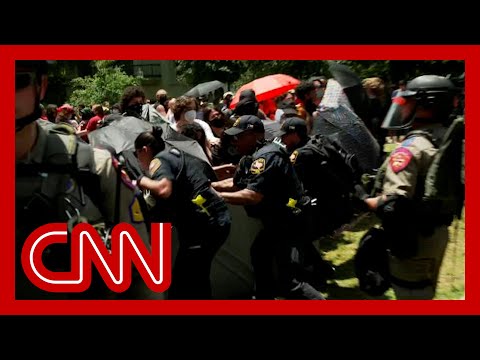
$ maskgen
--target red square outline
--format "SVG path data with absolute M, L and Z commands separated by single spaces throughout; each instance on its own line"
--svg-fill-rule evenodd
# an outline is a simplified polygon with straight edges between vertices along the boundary
M 338 59 L 353 60 L 464 60 L 467 74 L 466 89 L 466 116 L 473 119 L 467 124 L 466 162 L 473 165 L 473 137 L 479 127 L 480 111 L 473 99 L 480 98 L 480 46 L 476 45 L 137 45 L 0 45 L 0 76 L 2 80 L 0 102 L 0 109 L 6 119 L 10 117 L 12 121 L 3 120 L 4 138 L 0 143 L 3 168 L 2 185 L 3 210 L 1 218 L 0 265 L 0 314 L 50 315 L 224 315 L 405 315 L 480 314 L 479 298 L 480 268 L 475 263 L 479 253 L 480 242 L 476 238 L 478 230 L 473 221 L 479 190 L 472 186 L 478 178 L 478 169 L 472 165 L 467 170 L 466 206 L 468 210 L 466 240 L 465 278 L 466 296 L 464 301 L 449 300 L 433 301 L 332 300 L 322 302 L 290 300 L 284 301 L 222 300 L 196 301 L 167 300 L 163 301 L 145 300 L 126 300 L 122 301 L 106 300 L 75 301 L 61 300 L 14 300 L 14 197 L 14 111 L 14 60 L 19 59 L 78 60 L 92 60 L 94 54 L 95 59 L 138 60 L 170 60 L 174 59 L 191 60 L 334 60 Z

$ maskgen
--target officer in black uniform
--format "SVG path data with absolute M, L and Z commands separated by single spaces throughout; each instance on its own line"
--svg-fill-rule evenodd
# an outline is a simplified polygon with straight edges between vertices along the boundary
M 244 205 L 249 216 L 259 218 L 264 226 L 255 239 L 251 249 L 251 258 L 254 271 L 256 299 L 271 299 L 279 296 L 291 299 L 302 299 L 323 300 L 324 296 L 308 283 L 299 281 L 296 277 L 298 262 L 293 260 L 302 256 L 302 242 L 299 238 L 302 232 L 303 220 L 301 205 L 305 200 L 303 196 L 303 188 L 295 173 L 285 149 L 277 143 L 264 143 L 264 127 L 262 122 L 256 115 L 245 115 L 240 117 L 232 127 L 225 132 L 234 137 L 234 143 L 239 153 L 245 155 L 241 160 L 235 176 L 212 185 L 228 203 L 235 205 Z M 273 270 L 275 264 L 277 273 L 277 281 Z
M 305 229 L 306 247 L 306 265 L 310 267 L 316 279 L 321 283 L 334 276 L 335 271 L 334 267 L 324 261 L 311 242 L 332 233 L 342 225 L 349 222 L 353 214 L 352 206 L 349 195 L 354 186 L 354 156 L 349 156 L 338 146 L 319 134 L 311 137 L 307 133 L 307 126 L 304 119 L 297 117 L 292 117 L 285 120 L 274 141 L 283 143 L 290 155 L 290 160 L 297 174 L 305 189 L 306 195 L 315 200 L 315 206 L 310 208 L 308 225 Z
M 142 176 L 141 172 L 137 171 L 139 177 L 137 182 L 142 189 L 148 189 L 156 201 L 150 213 L 152 221 L 161 222 L 171 222 L 178 232 L 179 246 L 172 275 L 172 283 L 169 289 L 168 299 L 210 299 L 212 296 L 210 278 L 211 264 L 216 253 L 226 240 L 230 231 L 231 215 L 224 200 L 211 188 L 211 180 L 215 179 L 215 174 L 209 164 L 183 151 L 176 148 L 165 149 L 165 144 L 161 136 L 161 128 L 154 128 L 153 132 L 145 132 L 139 135 L 135 142 L 137 157 L 144 168 L 148 168 L 149 177 Z
M 331 138 L 318 133 L 312 136 L 308 135 L 305 121 L 297 117 L 293 117 L 286 120 L 277 134 L 277 141 L 281 141 L 286 147 L 290 155 L 290 159 L 299 178 L 302 182 L 308 197 L 317 198 L 315 212 L 320 221 L 316 227 L 315 236 L 323 236 L 331 233 L 342 225 L 349 222 L 353 215 L 352 201 L 349 195 L 354 192 L 354 185 L 360 182 L 361 171 L 355 154 L 348 154 L 338 142 Z

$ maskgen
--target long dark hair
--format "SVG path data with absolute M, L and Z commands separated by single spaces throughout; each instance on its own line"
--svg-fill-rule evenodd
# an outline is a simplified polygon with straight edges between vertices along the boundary
M 151 131 L 147 131 L 143 132 L 136 137 L 134 145 L 136 150 L 140 149 L 144 146 L 147 146 L 151 148 L 154 154 L 157 154 L 165 149 L 165 143 L 162 137 L 163 131 L 161 127 L 153 127 Z

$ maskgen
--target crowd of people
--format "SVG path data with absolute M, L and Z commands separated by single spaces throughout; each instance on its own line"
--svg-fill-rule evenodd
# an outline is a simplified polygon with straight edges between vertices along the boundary
M 243 206 L 248 216 L 260 220 L 262 227 L 252 243 L 250 251 L 255 284 L 252 299 L 296 299 L 325 300 L 321 290 L 329 278 L 335 278 L 335 268 L 323 259 L 312 242 L 351 221 L 356 211 L 374 211 L 382 220 L 387 236 L 397 238 L 407 222 L 415 228 L 417 209 L 421 206 L 426 176 L 455 110 L 459 108 L 456 88 L 448 78 L 434 75 L 419 76 L 407 84 L 401 81 L 393 94 L 380 77 L 364 79 L 361 87 L 364 97 L 361 104 L 333 78 L 317 76 L 308 79 L 276 98 L 258 101 L 254 90 L 244 90 L 233 108 L 231 104 L 234 94 L 226 91 L 216 105 L 191 96 L 170 97 L 165 89 L 158 89 L 155 99 L 149 100 L 141 86 L 126 87 L 118 104 L 64 105 L 41 105 L 46 91 L 47 63 L 40 61 L 18 61 L 16 65 L 16 182 L 17 256 L 27 235 L 42 223 L 67 222 L 73 225 L 82 219 L 96 225 L 104 235 L 114 223 L 129 222 L 142 232 L 148 245 L 149 222 L 171 222 L 178 234 L 179 250 L 173 265 L 171 286 L 166 294 L 155 294 L 145 287 L 138 275 L 130 291 L 113 295 L 99 280 L 87 293 L 76 296 L 96 298 L 185 299 L 212 299 L 211 268 L 213 259 L 227 240 L 234 220 L 229 206 Z M 455 214 L 445 206 L 439 206 L 421 220 L 429 223 L 420 230 L 401 234 L 416 243 L 415 251 L 408 254 L 393 251 L 389 256 L 392 286 L 398 299 L 430 299 L 434 297 L 440 268 L 448 240 L 448 228 Z M 93 133 L 127 117 L 132 117 L 152 124 L 152 129 L 135 136 L 133 148 L 124 165 L 129 179 L 117 180 L 118 162 L 110 150 L 89 144 Z M 327 112 L 339 108 L 362 126 L 375 143 L 373 161 L 365 165 L 360 156 L 344 145 L 340 139 L 323 132 Z M 72 298 L 71 294 L 48 294 L 35 288 L 17 271 L 17 298 L 59 297 Z M 195 140 L 201 148 L 201 156 L 171 145 L 167 141 L 172 133 Z M 57 167 L 76 165 L 91 176 L 75 179 L 76 174 L 56 170 L 48 177 L 38 175 L 52 170 L 52 163 Z M 61 248 L 48 253 L 52 268 L 61 269 L 69 265 Z M 373 191 L 366 189 L 363 179 L 365 173 L 374 176 L 378 173 Z M 399 141 L 396 150 L 389 155 L 383 152 L 385 141 Z M 62 163 L 54 156 L 61 153 L 69 154 Z M 73 137 L 78 145 L 74 149 L 68 146 Z

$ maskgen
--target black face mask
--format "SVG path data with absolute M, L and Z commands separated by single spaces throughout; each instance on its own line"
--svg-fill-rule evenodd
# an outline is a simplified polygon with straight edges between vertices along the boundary
M 24 127 L 40 118 L 42 114 L 42 111 L 40 105 L 40 100 L 38 96 L 37 97 L 35 103 L 35 107 L 33 113 L 24 117 L 15 120 L 16 129 L 16 133 L 17 132 L 21 131 Z
M 128 106 L 126 110 L 127 114 L 130 114 L 134 116 L 139 117 L 141 116 L 142 112 L 143 105 L 141 104 L 136 104 L 134 105 Z
M 210 123 L 213 127 L 217 128 L 221 128 L 225 126 L 225 120 L 221 118 L 214 118 Z

